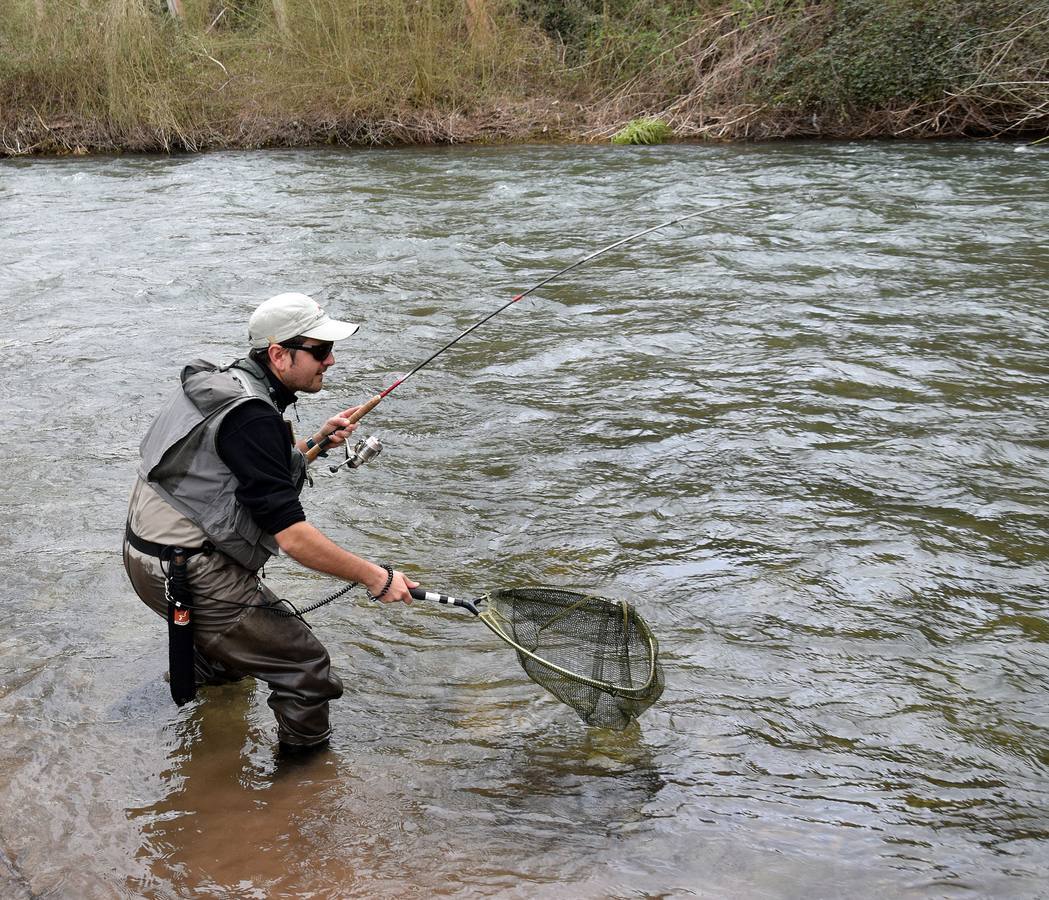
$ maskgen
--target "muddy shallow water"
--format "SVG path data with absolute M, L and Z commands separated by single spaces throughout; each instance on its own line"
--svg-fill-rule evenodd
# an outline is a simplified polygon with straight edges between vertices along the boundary
M 546 148 L 230 153 L 199 157 L 0 161 L 3 450 L 0 665 L 0 888 L 11 897 L 356 896 L 1039 897 L 1049 874 L 1049 512 L 1049 378 L 1045 174 L 1049 150 L 989 144 L 787 144 L 743 147 Z M 233 358 L 255 304 L 278 290 L 305 290 L 364 328 L 340 349 L 325 391 L 298 404 L 301 432 L 387 385 L 465 327 L 554 270 L 621 236 L 699 207 L 741 200 L 751 204 L 676 227 L 606 255 L 511 308 L 392 395 L 364 423 L 387 447 L 368 469 L 319 478 L 304 500 L 311 520 L 355 552 L 403 567 L 429 586 L 465 595 L 519 583 L 568 584 L 635 601 L 661 640 L 668 689 L 635 730 L 591 731 L 525 678 L 512 653 L 460 611 L 371 606 L 359 591 L 309 616 L 349 688 L 334 707 L 331 751 L 297 766 L 277 760 L 265 685 L 209 689 L 181 711 L 167 697 L 164 627 L 132 594 L 119 563 L 120 535 L 140 437 L 185 360 Z M 297 603 L 319 598 L 339 585 L 280 560 L 269 567 L 268 582 Z

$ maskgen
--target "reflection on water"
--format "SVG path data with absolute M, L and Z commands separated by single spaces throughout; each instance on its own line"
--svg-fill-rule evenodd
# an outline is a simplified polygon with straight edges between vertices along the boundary
M 309 847 L 308 833 L 317 827 L 316 812 L 330 808 L 333 800 L 346 791 L 350 782 L 337 755 L 328 750 L 303 759 L 270 757 L 262 750 L 267 736 L 244 731 L 255 690 L 245 682 L 221 688 L 206 689 L 206 702 L 197 702 L 177 725 L 167 767 L 159 774 L 168 791 L 148 807 L 127 810 L 131 820 L 142 822 L 140 857 L 151 864 L 150 877 L 129 880 L 128 889 L 141 895 L 161 884 L 179 885 L 195 891 L 234 892 L 245 877 L 245 854 L 250 855 L 250 894 L 260 896 L 279 895 L 288 876 L 287 867 L 296 850 Z M 328 857 L 313 857 L 310 867 L 315 876 L 332 884 L 352 884 L 353 868 Z
M 1049 868 L 1047 555 L 1049 472 L 1044 150 L 977 144 L 787 145 L 739 147 L 547 148 L 241 153 L 174 159 L 80 159 L 0 163 L 0 204 L 11 227 L 0 233 L 1 345 L 8 357 L 0 398 L 10 436 L 3 446 L 5 628 L 0 633 L 0 892 L 5 896 L 363 896 L 1040 897 Z M 322 470 L 305 500 L 311 519 L 351 549 L 413 571 L 427 586 L 462 595 L 532 582 L 575 586 L 636 602 L 660 639 L 668 686 L 661 701 L 625 734 L 591 731 L 523 676 L 514 655 L 467 615 L 442 608 L 380 609 L 356 594 L 309 616 L 349 689 L 334 707 L 331 749 L 297 763 L 277 758 L 264 686 L 212 687 L 180 711 L 166 695 L 163 628 L 132 596 L 119 563 L 119 540 L 140 437 L 181 364 L 192 357 L 231 358 L 257 301 L 281 289 L 306 290 L 365 328 L 339 352 L 325 392 L 299 404 L 300 431 L 384 386 L 520 290 L 615 238 L 706 204 L 751 202 L 613 252 L 514 306 L 385 401 L 364 423 L 387 447 L 373 465 L 334 477 Z M 298 603 L 331 591 L 330 581 L 278 562 L 269 581 Z
M 511 891 L 521 886 L 522 872 L 508 860 L 526 842 L 530 856 L 558 860 L 559 880 L 587 879 L 591 862 L 578 858 L 580 844 L 565 854 L 562 829 L 569 822 L 596 850 L 617 834 L 628 835 L 644 825 L 646 805 L 654 801 L 665 783 L 637 728 L 625 734 L 596 733 L 573 736 L 570 748 L 540 744 L 519 729 L 529 726 L 527 714 L 514 719 L 518 730 L 510 733 L 495 715 L 465 714 L 460 724 L 458 766 L 470 776 L 439 790 L 419 791 L 428 770 L 436 776 L 447 764 L 447 753 L 437 746 L 411 762 L 384 762 L 380 756 L 352 766 L 353 742 L 301 758 L 275 754 L 263 729 L 249 728 L 256 691 L 245 683 L 206 690 L 174 727 L 166 766 L 158 773 L 165 791 L 150 805 L 128 809 L 129 820 L 140 825 L 139 858 L 148 863 L 149 872 L 127 879 L 132 894 L 200 892 L 239 896 L 295 895 L 306 883 L 335 894 L 375 892 L 377 871 L 384 874 L 394 894 L 407 858 L 412 859 L 414 890 L 421 894 L 455 892 L 465 860 L 486 887 Z M 444 830 L 448 843 L 434 849 L 431 838 Z M 485 833 L 480 844 L 468 836 Z M 610 801 L 620 810 L 611 817 Z

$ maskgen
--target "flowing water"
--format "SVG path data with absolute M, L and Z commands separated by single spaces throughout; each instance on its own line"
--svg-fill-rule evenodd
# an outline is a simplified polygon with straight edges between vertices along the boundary
M 3 466 L 0 548 L 0 894 L 12 897 L 702 897 L 1045 897 L 1049 875 L 1049 365 L 1047 148 L 957 143 L 310 151 L 0 162 Z M 520 583 L 571 585 L 635 601 L 661 641 L 668 689 L 637 727 L 621 733 L 590 730 L 525 677 L 512 653 L 461 610 L 370 605 L 359 590 L 309 616 L 346 683 L 330 751 L 296 766 L 277 758 L 264 684 L 208 689 L 180 711 L 167 696 L 164 625 L 133 596 L 118 553 L 140 435 L 188 359 L 228 360 L 241 350 L 250 310 L 273 292 L 303 289 L 364 328 L 340 349 L 323 393 L 298 403 L 299 433 L 372 394 L 521 289 L 615 238 L 710 204 L 749 203 L 676 226 L 610 253 L 513 306 L 395 392 L 363 422 L 387 447 L 370 467 L 332 477 L 323 465 L 304 502 L 311 520 L 345 546 L 460 596 Z M 319 598 L 339 585 L 281 559 L 268 568 L 268 582 L 297 603 Z

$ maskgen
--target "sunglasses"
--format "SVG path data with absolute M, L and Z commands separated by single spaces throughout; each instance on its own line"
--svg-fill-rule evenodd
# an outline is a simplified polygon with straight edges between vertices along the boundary
M 318 362 L 324 362 L 333 351 L 334 346 L 333 342 L 325 342 L 314 345 L 305 345 L 300 343 L 290 342 L 282 342 L 281 346 L 290 350 L 302 350 L 308 353 Z

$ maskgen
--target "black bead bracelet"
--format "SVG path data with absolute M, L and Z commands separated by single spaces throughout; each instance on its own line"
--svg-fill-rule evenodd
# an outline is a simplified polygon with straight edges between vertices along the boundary
M 369 593 L 368 595 L 371 600 L 376 601 L 380 600 L 387 592 L 392 584 L 393 578 L 393 568 L 388 564 L 381 564 L 381 566 L 387 573 L 387 580 L 382 590 L 377 594 L 373 595 Z

